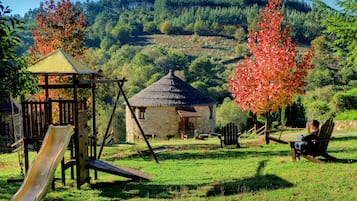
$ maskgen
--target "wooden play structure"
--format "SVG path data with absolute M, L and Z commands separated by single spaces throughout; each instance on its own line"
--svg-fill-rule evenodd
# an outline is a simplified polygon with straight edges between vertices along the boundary
M 73 129 L 73 134 L 68 144 L 69 158 L 62 157 L 61 161 L 62 181 L 64 185 L 66 181 L 65 172 L 70 169 L 71 179 L 76 180 L 76 185 L 78 189 L 83 184 L 91 180 L 89 169 L 94 169 L 94 179 L 97 179 L 97 171 L 101 171 L 129 178 L 146 180 L 150 179 L 150 175 L 130 168 L 115 166 L 100 160 L 100 155 L 103 149 L 105 141 L 108 137 L 109 127 L 114 114 L 115 106 L 114 108 L 99 150 L 97 148 L 96 107 L 96 101 L 95 97 L 96 85 L 100 83 L 115 83 L 119 86 L 115 107 L 121 95 L 124 99 L 126 104 L 130 106 L 127 98 L 123 90 L 125 79 L 97 79 L 97 72 L 90 69 L 66 53 L 60 50 L 56 50 L 47 56 L 41 59 L 28 69 L 37 76 L 44 79 L 44 84 L 39 85 L 45 92 L 45 101 L 40 101 L 22 100 L 23 130 L 23 138 L 17 143 L 22 143 L 24 152 L 24 164 L 26 172 L 29 170 L 29 152 L 30 148 L 38 151 L 41 147 L 50 127 L 53 125 L 57 126 L 72 125 Z M 72 92 L 71 98 L 67 99 L 51 99 L 49 93 L 51 89 L 63 89 Z M 154 160 L 158 161 L 139 123 L 137 124 Z M 51 77 L 62 77 L 66 77 L 66 83 L 50 83 Z M 80 98 L 79 90 L 85 90 L 90 91 L 91 99 Z M 87 123 L 89 115 L 91 118 L 92 124 L 91 133 L 88 132 Z M 135 120 L 137 116 L 131 111 Z M 91 105 L 90 111 L 89 108 L 89 101 Z
M 313 162 L 317 163 L 321 163 L 324 162 L 316 157 L 320 156 L 323 157 L 330 161 L 335 161 L 338 159 L 334 157 L 327 153 L 327 149 L 334 127 L 334 125 L 333 118 L 329 118 L 321 127 L 318 133 L 319 140 L 314 141 L 313 144 L 313 149 L 308 152 L 298 153 L 294 146 L 296 141 L 289 141 L 292 160 L 292 161 L 296 161 L 299 157 L 302 157 Z

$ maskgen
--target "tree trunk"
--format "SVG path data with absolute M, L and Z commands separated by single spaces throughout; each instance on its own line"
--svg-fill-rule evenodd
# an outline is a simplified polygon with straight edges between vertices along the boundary
M 281 117 L 280 121 L 281 121 L 282 126 L 284 129 L 286 122 L 286 107 L 282 107 L 284 108 L 281 108 L 281 114 L 280 112 Z
M 265 113 L 265 131 L 264 129 L 265 136 L 265 140 L 266 144 L 269 144 L 269 131 L 268 133 L 269 125 L 269 112 Z

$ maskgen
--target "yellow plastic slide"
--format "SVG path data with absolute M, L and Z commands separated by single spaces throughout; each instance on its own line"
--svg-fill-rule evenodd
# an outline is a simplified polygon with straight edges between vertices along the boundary
M 18 200 L 25 201 L 34 201 L 41 200 L 46 194 L 47 190 L 51 183 L 53 178 L 54 172 L 56 168 L 62 159 L 68 145 L 73 134 L 73 126 L 70 125 L 66 126 L 56 126 L 50 125 L 48 129 L 45 137 L 39 152 L 29 169 L 22 185 L 17 192 L 12 198 L 11 200 L 18 201 Z

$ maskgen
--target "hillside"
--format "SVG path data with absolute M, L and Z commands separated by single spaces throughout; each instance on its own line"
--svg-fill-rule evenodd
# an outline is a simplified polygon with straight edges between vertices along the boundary
M 226 67 L 236 67 L 237 62 L 241 59 L 243 59 L 243 56 L 246 52 L 246 42 L 240 43 L 235 39 L 227 37 L 221 36 L 209 36 L 187 35 L 170 35 L 155 34 L 151 35 L 146 35 L 135 37 L 131 39 L 129 45 L 148 48 L 152 47 L 159 46 L 169 49 L 181 51 L 186 55 L 191 58 L 196 58 L 200 56 L 206 56 L 213 59 L 217 63 L 221 63 L 229 66 Z M 298 51 L 305 52 L 310 46 L 305 44 L 298 44 Z M 241 55 L 238 55 L 235 50 L 239 44 L 243 49 Z
M 177 50 L 182 51 L 186 55 L 193 58 L 197 57 L 201 55 L 205 55 L 213 59 L 217 62 L 225 62 L 237 58 L 238 55 L 235 52 L 235 47 L 240 43 L 236 40 L 225 37 L 219 36 L 209 36 L 187 35 L 167 35 L 155 34 L 153 35 L 146 35 L 137 37 L 129 43 L 130 45 L 146 47 L 161 46 L 165 48 Z M 243 43 L 242 46 L 246 46 Z

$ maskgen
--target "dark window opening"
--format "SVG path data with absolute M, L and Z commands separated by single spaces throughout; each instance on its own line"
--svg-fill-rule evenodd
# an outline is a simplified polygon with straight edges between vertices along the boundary
M 213 117 L 213 107 L 211 104 L 209 107 L 210 112 L 209 117 L 209 119 L 212 119 Z
M 145 112 L 146 108 L 142 108 L 144 107 L 140 108 L 139 109 L 139 119 L 145 119 Z

